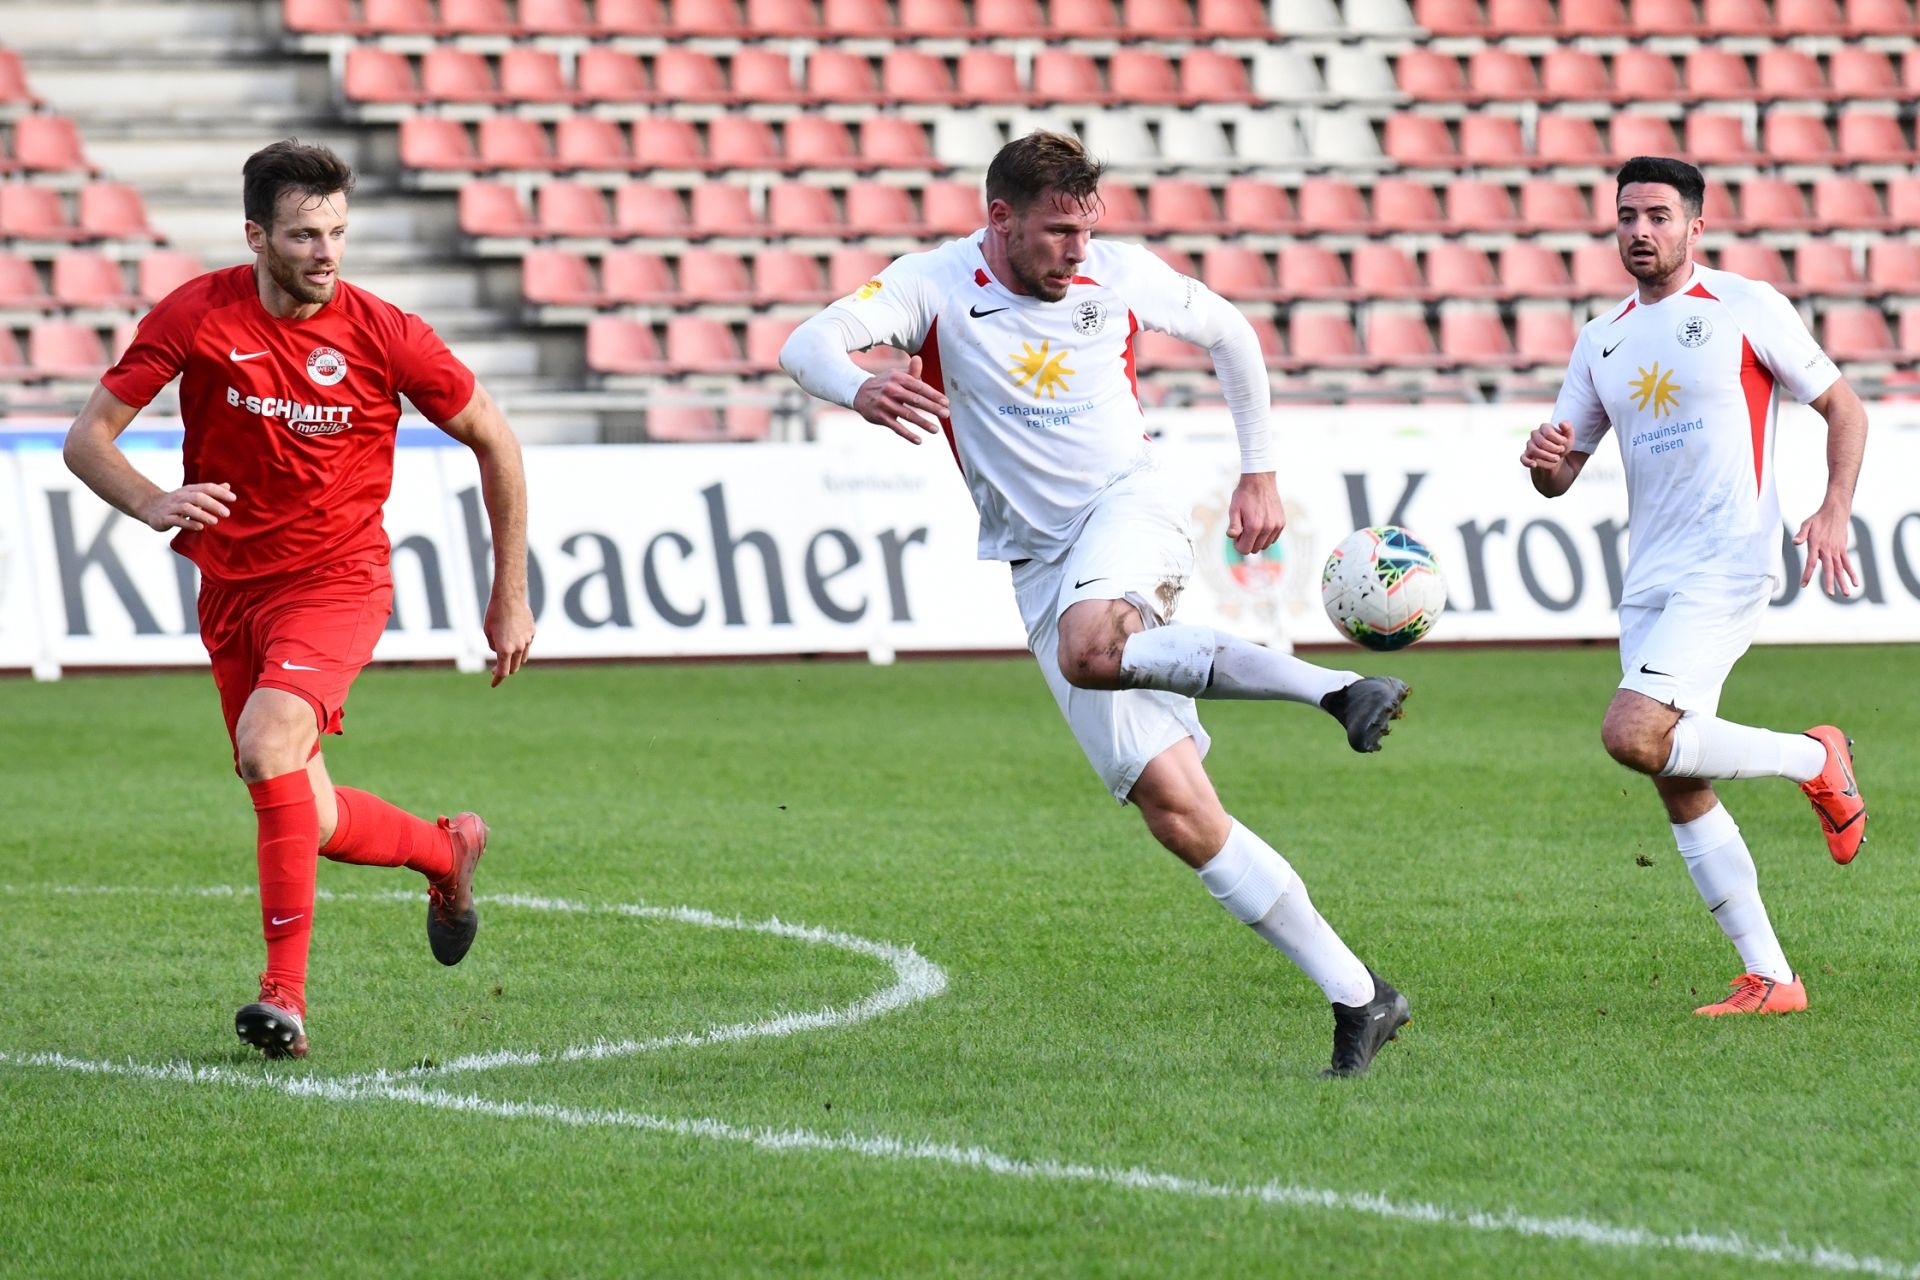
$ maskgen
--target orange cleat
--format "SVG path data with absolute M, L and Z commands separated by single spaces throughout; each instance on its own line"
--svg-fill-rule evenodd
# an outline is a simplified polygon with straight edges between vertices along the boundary
M 1712 1017 L 1742 1014 L 1781 1014 L 1806 1010 L 1808 1006 L 1805 988 L 1797 974 L 1791 982 L 1783 983 L 1747 972 L 1731 982 L 1731 994 L 1725 1000 L 1697 1008 L 1694 1012 L 1698 1015 Z
M 305 1058 L 309 1048 L 303 1022 L 304 1002 L 299 993 L 268 980 L 263 973 L 258 1001 L 244 1006 L 235 1015 L 236 1033 L 242 1041 L 260 1049 L 267 1059 Z
M 1852 740 L 1833 725 L 1821 725 L 1807 731 L 1805 735 L 1821 743 L 1826 748 L 1826 764 L 1818 776 L 1800 785 L 1821 822 L 1831 856 L 1835 862 L 1844 865 L 1854 858 L 1865 839 L 1866 811 L 1853 771 L 1851 753 Z
M 490 829 L 476 813 L 466 812 L 450 818 L 442 817 L 438 823 L 450 836 L 453 852 L 451 872 L 444 880 L 430 884 L 426 930 L 433 955 L 442 965 L 457 965 L 469 950 L 478 929 L 478 914 L 473 902 L 472 886 L 475 869 L 487 843 Z

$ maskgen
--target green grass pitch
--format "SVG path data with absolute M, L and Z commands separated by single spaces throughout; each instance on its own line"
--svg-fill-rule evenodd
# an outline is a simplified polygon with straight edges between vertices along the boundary
M 1833 866 L 1802 796 L 1779 779 L 1725 784 L 1788 954 L 1806 975 L 1813 1009 L 1780 1019 L 1695 1019 L 1739 968 L 1684 873 L 1650 786 L 1604 758 L 1596 731 L 1618 664 L 1604 647 L 1315 656 L 1407 676 L 1416 694 L 1381 756 L 1356 757 L 1321 713 L 1289 704 L 1206 704 L 1213 774 L 1228 807 L 1297 865 L 1325 916 L 1413 1002 L 1415 1020 L 1362 1082 L 1321 1082 L 1331 1021 L 1316 989 L 1214 903 L 1091 776 L 1029 662 L 1005 661 L 539 668 L 490 692 L 484 678 L 423 670 L 368 672 L 327 755 L 334 776 L 427 814 L 476 807 L 492 825 L 477 946 L 457 970 L 431 962 L 411 873 L 321 864 L 306 1063 L 266 1065 L 237 1045 L 230 1024 L 261 966 L 257 911 L 247 895 L 187 892 L 253 884 L 252 823 L 204 673 L 0 684 L 0 1276 L 1320 1276 L 1665 1277 L 1920 1273 L 1920 1055 L 1915 1055 L 1919 649 L 1757 649 L 1734 671 L 1721 714 L 1789 730 L 1832 719 L 1855 736 L 1872 835 L 1852 867 Z M 896 981 L 887 958 L 793 934 L 567 906 L 688 907 L 752 924 L 777 920 L 886 944 L 936 965 L 945 988 L 868 1017 L 847 1012 Z M 625 1041 L 651 1048 L 556 1062 L 556 1050 Z M 487 1070 L 448 1068 L 500 1049 L 534 1054 Z M 756 1034 L 675 1042 L 739 1025 Z M 818 1026 L 770 1021 L 824 1009 Z

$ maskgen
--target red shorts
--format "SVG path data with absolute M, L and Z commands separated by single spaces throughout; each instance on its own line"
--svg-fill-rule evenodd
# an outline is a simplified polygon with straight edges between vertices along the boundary
M 255 688 L 275 688 L 299 696 L 312 705 L 321 734 L 340 734 L 345 700 L 353 680 L 368 662 L 389 618 L 392 604 L 392 576 L 386 564 L 355 562 L 326 567 L 267 587 L 228 587 L 202 579 L 198 608 L 200 635 L 209 653 L 229 735 L 233 739 L 243 707 Z

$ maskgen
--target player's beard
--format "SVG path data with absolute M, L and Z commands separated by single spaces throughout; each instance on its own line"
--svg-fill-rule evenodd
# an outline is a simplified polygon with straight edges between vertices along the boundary
M 1664 252 L 1658 243 L 1651 244 L 1652 258 L 1636 258 L 1631 255 L 1632 244 L 1622 255 L 1623 264 L 1630 275 L 1643 285 L 1656 285 L 1669 279 L 1686 265 L 1688 254 L 1687 245 L 1682 241 L 1669 253 Z
M 1027 244 L 1024 236 L 1009 237 L 1008 246 L 1008 261 L 1016 284 L 1027 293 L 1047 302 L 1058 302 L 1066 296 L 1067 286 L 1056 286 L 1047 282 L 1044 266 L 1039 269 L 1027 261 Z
M 337 282 L 337 268 L 324 285 L 316 285 L 306 279 L 303 267 L 296 260 L 279 255 L 269 240 L 265 248 L 265 263 L 270 276 L 284 292 L 304 304 L 326 304 L 333 295 Z

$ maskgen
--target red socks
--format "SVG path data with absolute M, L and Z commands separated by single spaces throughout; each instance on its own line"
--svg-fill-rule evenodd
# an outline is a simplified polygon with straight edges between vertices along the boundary
M 279 986 L 282 996 L 295 1002 L 295 1012 L 304 1016 L 304 998 L 315 891 L 319 820 L 309 776 L 302 770 L 247 784 L 258 819 L 257 858 L 263 932 L 267 949 L 266 982 Z
M 332 860 L 360 865 L 405 866 L 424 875 L 429 881 L 439 881 L 451 873 L 453 852 L 450 836 L 441 826 L 406 812 L 369 792 L 335 785 L 334 794 L 338 813 L 334 833 L 321 853 Z

